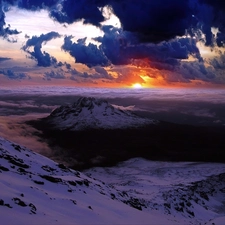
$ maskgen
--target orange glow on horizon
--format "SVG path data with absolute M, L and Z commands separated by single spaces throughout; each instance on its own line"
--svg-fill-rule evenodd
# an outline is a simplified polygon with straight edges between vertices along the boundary
M 136 88 L 137 89 L 142 88 L 142 85 L 140 83 L 136 83 L 132 85 L 132 88 Z

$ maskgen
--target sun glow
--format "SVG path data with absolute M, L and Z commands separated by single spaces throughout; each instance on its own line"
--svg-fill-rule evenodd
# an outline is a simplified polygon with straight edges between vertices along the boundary
M 131 86 L 134 88 L 142 88 L 142 85 L 140 83 L 136 83 Z

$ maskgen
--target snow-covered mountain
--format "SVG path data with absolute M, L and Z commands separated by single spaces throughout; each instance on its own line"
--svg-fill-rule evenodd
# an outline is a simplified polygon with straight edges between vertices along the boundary
M 146 224 L 146 221 L 157 221 L 157 224 L 174 224 L 172 217 L 160 218 L 158 212 L 152 213 L 144 212 L 137 209 L 143 204 L 137 199 L 130 198 L 124 191 L 123 193 L 94 178 L 89 177 L 77 171 L 72 170 L 45 157 L 35 153 L 14 143 L 12 143 L 0 137 L 0 212 L 1 224 L 7 225 L 18 224 L 113 224 Z
M 141 199 L 144 204 L 143 211 L 146 211 L 150 213 L 156 210 L 161 213 L 162 217 L 169 215 L 173 215 L 176 221 L 180 221 L 180 224 L 209 225 L 225 225 L 225 164 L 214 163 L 182 162 L 169 162 L 151 161 L 140 158 L 134 158 L 121 163 L 114 167 L 93 168 L 86 171 L 87 175 L 92 176 L 103 181 L 109 185 L 114 187 L 122 192 L 124 191 L 132 198 Z
M 105 100 L 97 99 L 90 97 L 80 97 L 74 104 L 70 105 L 62 106 L 57 108 L 52 112 L 48 118 L 48 121 L 56 127 L 63 130 L 66 129 L 73 130 L 96 129 L 119 129 L 135 127 L 139 127 L 154 123 L 156 121 L 145 118 L 140 117 L 127 110 L 122 110 L 113 106 L 106 101 Z
M 16 144 L 0 138 L 0 212 L 1 224 L 99 224 L 147 224 L 151 225 L 202 224 L 224 224 L 225 218 L 225 164 L 189 163 L 172 163 L 147 161 L 140 158 L 132 159 L 111 168 L 93 168 L 82 173 L 66 167 Z

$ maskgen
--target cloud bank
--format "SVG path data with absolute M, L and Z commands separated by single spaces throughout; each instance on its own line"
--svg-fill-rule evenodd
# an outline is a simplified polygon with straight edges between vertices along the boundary
M 225 91 L 221 89 L 216 90 L 208 89 L 159 89 L 155 88 L 151 89 L 120 89 L 88 88 L 48 87 L 37 86 L 36 88 L 27 86 L 20 89 L 16 88 L 4 89 L 0 89 L 0 116 L 16 115 L 20 116 L 24 114 L 24 118 L 27 119 L 25 115 L 29 115 L 33 114 L 33 117 L 43 117 L 48 115 L 55 108 L 61 105 L 72 104 L 81 96 L 93 97 L 108 100 L 109 103 L 121 109 L 125 109 L 135 111 L 143 116 L 147 116 L 151 118 L 176 122 L 189 123 L 193 125 L 202 124 L 214 124 L 214 121 L 222 121 L 215 124 L 222 126 L 225 124 L 225 99 L 224 97 Z

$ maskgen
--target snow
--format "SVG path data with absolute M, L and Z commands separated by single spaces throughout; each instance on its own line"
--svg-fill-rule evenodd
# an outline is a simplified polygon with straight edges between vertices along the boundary
M 1 224 L 94 224 L 146 224 L 146 221 L 154 221 L 158 224 L 174 224 L 173 218 L 170 216 L 163 218 L 156 212 L 152 213 L 145 212 L 138 210 L 122 201 L 129 200 L 129 196 L 122 197 L 122 194 L 114 188 L 107 185 L 102 182 L 56 163 L 49 159 L 20 146 L 10 142 L 2 138 L 0 138 L 0 197 L 0 210 Z M 112 195 L 117 197 L 112 200 Z
M 54 124 L 58 128 L 60 129 L 81 130 L 89 128 L 100 129 L 98 128 L 105 129 L 117 129 L 133 127 L 138 127 L 156 123 L 156 121 L 149 119 L 140 117 L 134 114 L 127 110 L 123 110 L 110 104 L 106 101 L 89 97 L 81 97 L 72 105 L 62 106 L 54 110 L 48 118 L 50 122 Z
M 7 225 L 30 224 L 141 224 L 158 225 L 195 224 L 224 224 L 225 214 L 225 164 L 211 163 L 200 163 L 182 162 L 178 163 L 149 161 L 141 158 L 131 159 L 110 168 L 94 168 L 81 172 L 73 170 L 55 162 L 28 149 L 6 140 L 0 137 L 0 210 L 1 224 Z
M 143 211 L 151 212 L 156 210 L 162 214 L 162 216 L 166 214 L 175 216 L 177 222 L 178 220 L 182 224 L 204 224 L 212 219 L 217 218 L 225 224 L 224 216 L 225 212 L 225 164 L 215 163 L 181 162 L 163 162 L 151 161 L 140 158 L 135 158 L 121 163 L 114 167 L 97 168 L 93 168 L 85 171 L 85 173 L 91 177 L 94 177 L 123 192 L 124 190 L 130 196 L 134 198 L 142 199 L 147 207 L 143 207 Z
M 221 216 L 223 217 L 219 217 L 211 220 L 207 223 L 205 224 L 208 225 L 224 225 L 225 221 L 225 216 Z

